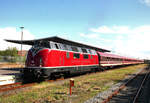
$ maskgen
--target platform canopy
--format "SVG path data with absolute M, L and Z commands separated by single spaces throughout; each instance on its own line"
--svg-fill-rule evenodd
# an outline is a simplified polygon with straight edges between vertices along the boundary
M 35 42 L 42 41 L 51 41 L 64 44 L 75 46 L 84 48 L 88 48 L 93 49 L 97 51 L 104 52 L 111 52 L 108 50 L 104 49 L 89 45 L 77 42 L 69 40 L 55 36 L 52 37 L 44 38 L 32 40 L 22 40 L 24 41 L 18 40 L 11 40 L 5 39 L 5 41 L 19 44 L 32 45 L 34 45 Z

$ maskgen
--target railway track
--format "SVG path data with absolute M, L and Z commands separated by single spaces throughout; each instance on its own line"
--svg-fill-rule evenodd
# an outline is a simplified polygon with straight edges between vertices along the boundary
M 3 85 L 0 86 L 0 94 L 2 94 L 9 91 L 16 90 L 22 88 L 29 87 L 35 85 L 36 83 L 23 84 L 20 82 L 16 82 L 18 83 L 15 83 Z
M 6 94 L 10 94 L 6 92 L 8 92 L 18 90 L 24 88 L 33 86 L 39 83 L 31 83 L 23 84 L 22 82 L 18 82 L 16 83 L 15 83 L 3 85 L 0 86 L 0 95 Z M 60 79 L 52 80 L 44 80 L 47 82 L 52 82 L 64 80 L 64 78 L 58 78 Z
M 131 79 L 121 86 L 120 87 L 120 88 L 115 91 L 106 99 L 101 103 L 145 103 L 145 101 L 146 97 L 142 96 L 142 92 L 144 87 L 146 83 L 146 79 L 147 81 L 149 77 L 150 79 L 150 74 L 149 76 L 150 71 L 150 67 L 147 68 L 143 70 L 133 78 Z
M 14 89 L 14 91 L 19 89 L 32 86 L 38 84 L 36 83 L 31 83 L 23 84 L 22 82 L 18 82 L 16 83 L 4 85 L 1 85 L 0 88 L 0 94 L 3 94 L 4 92 L 13 91 Z M 48 82 L 52 82 L 64 80 L 64 78 L 58 78 L 60 79 L 52 80 L 45 80 Z M 77 77 L 76 76 L 72 76 L 70 77 L 65 78 L 68 79 L 73 77 Z M 92 73 L 90 73 L 86 75 L 98 73 L 96 72 Z M 112 69 L 107 69 L 109 70 L 105 70 L 108 71 Z M 99 72 L 101 72 L 100 70 Z M 80 76 L 79 74 L 78 76 Z M 105 101 L 104 103 L 106 103 Z

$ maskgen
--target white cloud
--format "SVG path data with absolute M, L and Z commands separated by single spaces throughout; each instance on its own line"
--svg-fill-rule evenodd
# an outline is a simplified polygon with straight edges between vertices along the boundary
M 114 33 L 115 31 L 111 29 L 106 26 L 102 26 L 96 29 L 94 28 L 89 29 L 91 30 L 89 31 L 100 33 Z
M 96 41 L 93 42 L 100 42 L 99 44 L 102 42 L 100 41 L 105 41 L 100 45 L 103 45 L 102 47 L 106 49 L 110 49 L 111 47 L 111 50 L 125 56 L 136 57 L 145 58 L 149 58 L 150 60 L 150 48 L 149 46 L 150 42 L 149 37 L 150 39 L 150 25 L 143 25 L 141 26 L 135 27 L 130 28 L 129 26 L 114 26 L 108 27 L 110 26 L 101 26 L 101 27 L 94 29 L 96 28 L 88 29 L 90 30 L 94 33 L 98 33 L 96 34 L 98 35 L 96 39 L 92 38 Z M 80 33 L 80 36 L 87 38 L 88 38 L 88 35 L 92 35 L 92 33 L 90 34 L 86 34 Z M 105 35 L 105 34 L 109 34 L 110 35 Z
M 147 5 L 148 6 L 150 6 L 150 0 L 140 0 L 140 2 Z
M 105 26 L 101 26 L 101 27 L 94 29 L 96 28 L 91 28 L 90 31 L 98 33 L 107 34 L 127 34 L 131 32 L 132 31 L 130 31 L 128 26 L 115 26 L 109 27 Z
M 139 26 L 141 27 L 137 27 L 130 30 L 131 32 L 125 36 L 121 35 L 122 39 L 120 39 L 120 35 L 116 37 L 116 41 L 114 41 L 114 50 L 126 55 L 133 56 L 133 57 L 148 58 L 150 59 L 150 54 L 145 54 L 145 52 L 150 52 L 150 48 L 147 46 L 149 46 L 150 30 L 150 26 Z
M 82 33 L 78 34 L 82 37 L 93 38 L 98 38 L 100 36 L 97 34 L 93 34 L 95 33 L 91 34 L 87 34 Z
M 20 49 L 20 45 L 18 44 L 11 43 L 4 41 L 4 39 L 19 40 L 21 39 L 21 31 L 17 31 L 16 28 L 12 27 L 8 27 L 6 28 L 0 28 L 0 50 L 3 50 L 9 47 L 16 47 L 19 51 Z M 28 30 L 24 29 L 23 34 L 23 40 L 29 40 L 34 39 L 34 35 L 29 32 Z M 31 46 L 23 45 L 23 49 L 26 50 L 28 50 L 30 47 Z

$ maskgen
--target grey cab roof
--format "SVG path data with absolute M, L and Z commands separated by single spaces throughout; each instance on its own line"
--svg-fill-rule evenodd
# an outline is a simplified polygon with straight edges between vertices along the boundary
M 44 38 L 32 40 L 22 40 L 24 41 L 18 40 L 11 40 L 5 39 L 5 41 L 19 44 L 32 45 L 34 45 L 35 42 L 42 41 L 46 41 L 44 40 L 48 41 L 51 41 L 64 44 L 74 46 L 85 48 L 93 49 L 97 51 L 104 52 L 111 52 L 108 50 L 104 49 L 89 45 L 77 42 L 65 39 L 57 36 L 53 36 L 53 37 Z

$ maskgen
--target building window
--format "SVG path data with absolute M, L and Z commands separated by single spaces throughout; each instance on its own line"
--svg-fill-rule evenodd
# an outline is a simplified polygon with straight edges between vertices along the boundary
M 90 58 L 89 57 L 87 54 L 83 54 L 83 58 L 86 59 Z
M 80 54 L 78 53 L 74 53 L 73 56 L 74 59 L 79 59 L 80 58 Z

